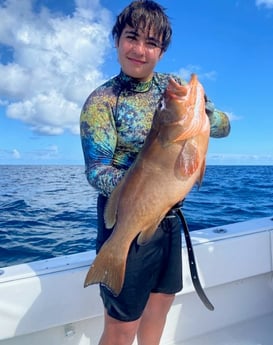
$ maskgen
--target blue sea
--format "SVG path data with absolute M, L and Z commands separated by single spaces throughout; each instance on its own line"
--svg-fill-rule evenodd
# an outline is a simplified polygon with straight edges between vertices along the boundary
M 82 252 L 95 248 L 96 226 L 96 191 L 87 183 L 83 166 L 7 166 L 1 165 L 0 173 L 0 267 Z M 273 166 L 208 166 L 201 188 L 194 187 L 187 197 L 183 207 L 184 213 L 191 231 L 204 228 L 223 225 L 255 218 L 273 216 Z

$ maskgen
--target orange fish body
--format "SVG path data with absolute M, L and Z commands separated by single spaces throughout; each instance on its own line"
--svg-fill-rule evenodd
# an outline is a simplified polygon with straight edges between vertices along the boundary
M 123 286 L 127 256 L 132 241 L 138 236 L 137 240 L 140 245 L 150 240 L 158 226 L 169 210 L 186 196 L 196 182 L 200 185 L 205 169 L 205 159 L 208 146 L 210 129 L 209 121 L 205 111 L 205 104 L 204 91 L 196 76 L 192 75 L 190 82 L 183 87 L 171 78 L 160 106 L 155 113 L 151 129 L 135 162 L 112 193 L 109 199 L 105 212 L 105 223 L 107 228 L 115 227 L 111 236 L 104 244 L 91 266 L 86 277 L 84 286 L 97 283 L 101 283 L 107 286 L 115 295 L 119 294 Z

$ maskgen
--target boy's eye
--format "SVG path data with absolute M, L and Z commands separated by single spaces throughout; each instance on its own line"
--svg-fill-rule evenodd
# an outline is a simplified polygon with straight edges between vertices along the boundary
M 147 41 L 146 44 L 151 47 L 156 47 L 154 48 L 159 47 L 159 44 L 157 42 L 153 41 Z
M 136 36 L 131 35 L 127 35 L 126 38 L 130 40 L 136 40 Z
M 147 48 L 161 48 L 161 43 L 154 39 L 147 38 L 144 43 L 145 44 Z M 130 41 L 139 42 L 143 40 L 139 38 L 137 34 L 136 35 L 132 33 L 129 33 L 125 35 L 125 38 Z

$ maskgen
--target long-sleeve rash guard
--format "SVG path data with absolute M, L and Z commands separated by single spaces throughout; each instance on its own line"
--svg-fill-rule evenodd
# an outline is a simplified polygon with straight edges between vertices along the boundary
M 170 74 L 154 73 L 153 78 L 146 82 L 139 82 L 121 72 L 119 75 L 111 79 L 93 91 L 87 99 L 83 107 L 80 120 L 81 137 L 86 169 L 86 175 L 88 182 L 102 194 L 106 196 L 109 196 L 126 171 L 132 164 L 141 148 L 148 133 L 151 127 L 152 120 L 160 99 L 166 88 L 170 77 L 182 84 L 186 83 L 179 78 Z M 210 121 L 211 128 L 210 137 L 226 137 L 231 129 L 227 115 L 221 111 L 215 110 L 213 104 L 207 100 L 206 103 L 206 111 Z

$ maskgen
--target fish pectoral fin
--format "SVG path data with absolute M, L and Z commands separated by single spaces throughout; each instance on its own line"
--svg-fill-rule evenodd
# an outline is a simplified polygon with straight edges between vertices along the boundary
M 137 244 L 140 245 L 144 245 L 148 243 L 156 231 L 158 227 L 160 222 L 156 222 L 158 223 L 154 224 L 146 230 L 141 232 L 140 233 L 137 239 Z
M 106 286 L 115 296 L 119 295 L 123 285 L 124 281 L 126 262 L 128 252 L 119 255 L 123 252 L 120 250 L 113 251 L 111 247 L 107 245 L 103 245 L 97 256 L 94 261 L 90 267 L 85 279 L 84 286 L 85 287 L 93 284 L 100 283 Z
M 191 176 L 198 168 L 200 161 L 198 150 L 196 146 L 190 141 L 186 141 L 180 153 L 178 161 L 178 167 L 179 171 L 182 176 Z
M 118 203 L 120 195 L 121 190 L 124 183 L 123 184 L 124 179 L 122 179 L 118 185 L 115 188 L 111 194 L 107 202 L 106 207 L 104 213 L 104 219 L 106 228 L 111 229 L 115 225 L 117 216 Z

